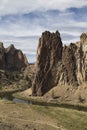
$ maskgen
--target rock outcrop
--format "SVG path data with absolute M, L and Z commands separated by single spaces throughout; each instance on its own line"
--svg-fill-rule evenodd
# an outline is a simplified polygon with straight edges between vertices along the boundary
M 20 70 L 22 68 L 26 68 L 24 67 L 28 66 L 28 62 L 26 57 L 22 52 L 22 51 L 15 48 L 14 45 L 10 45 L 8 48 L 4 48 L 3 43 L 0 43 L 0 69 L 15 70 Z
M 0 42 L 0 69 L 3 69 L 5 66 L 5 55 L 4 54 L 5 50 L 3 46 L 3 43 Z
M 32 94 L 35 95 L 41 96 L 43 95 L 56 85 L 71 85 L 75 87 L 78 86 L 87 81 L 87 34 L 85 33 L 83 33 L 80 37 L 80 42 L 73 44 L 75 43 L 71 43 L 69 46 L 65 46 L 63 47 L 61 40 L 60 35 L 58 31 L 55 33 L 51 33 L 47 31 L 43 33 L 39 41 L 39 45 L 37 51 L 36 71 L 36 73 L 34 81 L 32 87 Z
M 74 55 L 77 48 L 75 44 L 70 44 L 70 46 L 65 46 L 63 47 L 62 56 L 62 74 L 61 72 L 62 79 L 61 77 L 62 81 L 61 79 L 60 83 L 65 84 L 69 83 L 67 84 L 77 85 L 76 70 L 76 60 L 75 55 Z
M 32 89 L 33 89 L 33 95 L 43 95 L 45 93 L 58 83 L 59 77 L 59 72 L 57 70 L 61 71 L 60 70 L 62 55 L 62 44 L 59 32 L 58 31 L 55 33 L 51 33 L 47 31 L 43 33 L 41 38 L 39 39 L 39 43 L 37 51 L 37 55 L 36 68 L 36 73 L 35 78 Z

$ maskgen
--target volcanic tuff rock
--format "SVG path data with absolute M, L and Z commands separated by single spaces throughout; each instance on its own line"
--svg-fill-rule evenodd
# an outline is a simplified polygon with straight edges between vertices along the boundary
M 0 69 L 16 70 L 20 70 L 20 69 L 25 67 L 28 66 L 28 62 L 25 56 L 22 52 L 22 51 L 15 48 L 14 45 L 10 45 L 8 48 L 4 48 L 3 43 L 0 43 Z
M 61 41 L 60 35 L 58 31 L 55 33 L 51 33 L 47 31 L 43 33 L 39 41 L 39 43 L 37 51 L 36 71 L 36 73 L 35 78 L 33 83 L 32 88 L 33 95 L 43 95 L 52 88 L 56 85 L 67 85 L 78 86 L 87 81 L 87 34 L 85 33 L 83 33 L 80 37 L 80 42 L 74 43 L 76 44 L 72 43 L 68 46 L 64 46 L 64 48 Z

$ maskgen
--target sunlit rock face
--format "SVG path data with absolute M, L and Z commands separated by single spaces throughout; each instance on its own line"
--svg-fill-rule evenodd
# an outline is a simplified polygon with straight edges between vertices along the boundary
M 82 66 L 82 73 L 83 81 L 87 81 L 87 33 L 83 33 L 80 37 L 80 42 L 82 49 L 82 55 L 83 53 L 82 58 L 82 64 L 81 62 Z
M 36 71 L 36 73 L 34 81 L 32 87 L 32 94 L 35 95 L 41 96 L 43 95 L 56 85 L 71 85 L 75 87 L 76 87 L 87 81 L 87 33 L 83 33 L 80 37 L 80 41 L 76 43 L 72 43 L 68 46 L 65 46 L 63 47 L 60 35 L 58 31 L 54 33 L 50 33 L 49 31 L 45 31 L 42 35 L 39 41 L 39 43 L 37 51 Z
M 71 43 L 70 46 L 65 46 L 63 47 L 62 56 L 62 70 L 61 77 L 59 81 L 60 84 L 71 85 L 72 84 L 73 85 L 77 85 L 78 83 L 77 84 L 76 70 L 76 62 L 75 53 L 77 49 L 77 46 L 76 45 Z
M 16 70 L 20 70 L 20 69 L 25 67 L 28 66 L 28 62 L 26 57 L 25 56 L 22 52 L 22 51 L 15 48 L 14 45 L 10 45 L 8 48 L 4 48 L 3 43 L 0 43 L 0 69 Z

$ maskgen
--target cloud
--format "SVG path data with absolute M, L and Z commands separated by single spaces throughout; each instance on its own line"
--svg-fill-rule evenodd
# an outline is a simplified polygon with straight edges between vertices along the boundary
M 74 8 L 73 10 L 71 9 L 61 12 L 58 10 L 51 10 L 43 12 L 39 11 L 32 12 L 27 14 L 18 15 L 14 15 L 2 16 L 0 20 L 0 35 L 1 39 L 7 38 L 7 40 L 11 38 L 11 39 L 15 37 L 21 37 L 21 40 L 23 40 L 24 36 L 28 41 L 27 37 L 33 36 L 33 38 L 37 37 L 39 38 L 42 32 L 46 30 L 55 31 L 55 30 L 59 30 L 61 33 L 61 35 L 66 35 L 62 37 L 64 38 L 67 37 L 67 39 L 71 38 L 67 36 L 71 35 L 72 36 L 71 39 L 72 41 L 74 37 L 79 37 L 79 36 L 83 31 L 87 31 L 86 30 L 87 23 L 86 12 L 82 15 L 81 14 L 79 10 L 80 10 L 80 9 Z M 77 16 L 76 12 L 77 12 L 79 13 L 77 14 L 83 16 L 77 19 L 75 19 Z M 84 16 L 85 20 L 83 22 L 83 18 Z M 80 8 L 83 9 L 84 11 L 84 8 Z M 66 40 L 64 39 L 63 39 L 64 41 Z M 8 32 L 9 29 L 9 34 Z M 75 10 L 77 9 L 77 11 Z M 69 41 L 68 42 L 69 44 Z
M 45 1 L 39 0 L 1 0 L 0 3 L 0 41 L 4 42 L 6 47 L 11 44 L 13 43 L 16 47 L 16 48 L 20 49 L 26 54 L 29 59 L 30 62 L 34 62 L 36 57 L 36 51 L 38 43 L 38 40 L 41 35 L 42 32 L 46 30 L 48 30 L 54 32 L 57 30 L 59 30 L 60 31 L 62 40 L 64 44 L 69 44 L 70 42 L 74 42 L 79 40 L 79 36 L 80 36 L 82 32 L 86 32 L 87 30 L 87 5 L 87 0 L 81 0 L 83 1 L 75 0 L 60 0 L 62 1 L 56 0 L 43 0 Z
M 32 39 L 38 39 L 36 40 L 31 40 L 38 43 L 38 40 L 41 35 L 42 32 L 46 30 L 55 31 L 55 30 L 59 30 L 61 34 L 63 42 L 66 43 L 67 40 L 68 42 L 68 43 L 75 41 L 75 39 L 79 40 L 79 38 L 80 34 L 84 31 L 85 33 L 87 24 L 86 12 L 85 11 L 83 15 L 81 15 L 80 10 L 85 10 L 84 6 L 83 8 L 76 9 L 78 8 L 73 8 L 66 10 L 62 12 L 58 10 L 50 10 L 43 12 L 39 11 L 35 11 L 27 14 L 18 15 L 14 15 L 2 16 L 0 20 L 0 39 L 3 40 L 8 40 L 16 42 L 20 41 L 22 44 L 24 41 L 23 42 L 24 38 L 26 40 L 25 42 L 31 42 L 30 37 L 32 37 Z M 75 19 L 77 16 L 76 12 L 78 12 L 78 16 L 79 15 L 83 16 L 77 19 Z M 86 19 L 83 22 L 83 17 Z M 79 20 L 80 18 L 80 22 Z M 9 30 L 9 34 L 8 32 Z
M 22 39 L 24 38 L 13 37 L 9 37 L 9 39 L 7 38 L 5 39 L 4 37 L 4 40 L 0 40 L 0 41 L 4 42 L 4 46 L 7 47 L 11 45 L 9 44 L 14 44 L 14 45 L 17 49 L 21 49 L 23 52 L 27 57 L 29 62 L 31 63 L 35 62 L 36 58 L 36 53 L 38 44 L 37 40 L 38 42 L 38 38 L 33 37 L 35 38 L 31 37 L 27 38 Z
M 2 15 L 17 14 L 21 14 L 25 13 L 23 14 L 28 13 L 34 11 L 44 11 L 57 9 L 58 10 L 65 10 L 65 9 L 73 7 L 80 8 L 84 6 L 87 6 L 87 0 L 81 0 L 83 1 L 77 0 L 60 0 L 62 1 L 56 0 L 49 0 L 51 1 L 47 0 L 43 0 L 45 1 L 39 0 L 1 0 L 0 3 L 0 13 L 1 17 Z

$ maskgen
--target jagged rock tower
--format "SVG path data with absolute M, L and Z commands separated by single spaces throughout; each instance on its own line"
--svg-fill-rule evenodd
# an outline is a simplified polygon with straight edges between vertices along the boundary
M 35 79 L 33 85 L 33 95 L 42 95 L 49 90 L 58 83 L 59 78 L 60 78 L 59 74 L 61 70 L 60 70 L 62 55 L 62 44 L 60 36 L 60 33 L 58 31 L 55 33 L 50 33 L 49 31 L 45 31 L 47 32 L 42 33 L 42 35 L 40 39 L 39 38 L 39 43 L 37 51 L 37 55 L 36 68 L 37 69 Z M 59 73 L 58 71 L 59 69 Z

